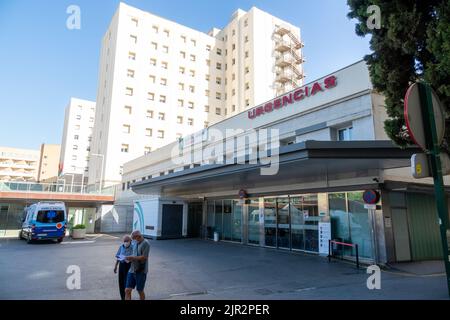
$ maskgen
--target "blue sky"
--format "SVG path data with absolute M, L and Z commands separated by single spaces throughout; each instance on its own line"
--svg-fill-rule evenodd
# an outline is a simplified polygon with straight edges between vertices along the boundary
M 112 0 L 42 0 L 38 1 L 24 0 L 0 0 L 0 119 L 0 146 L 38 149 L 41 143 L 61 143 L 65 107 L 71 96 L 91 100 L 96 99 L 98 65 L 101 39 L 120 1 Z M 221 28 L 227 24 L 232 13 L 238 8 L 245 10 L 255 6 L 295 25 L 300 27 L 305 45 L 304 52 L 306 59 L 304 67 L 308 82 L 361 59 L 365 54 L 369 53 L 369 39 L 357 37 L 354 31 L 354 22 L 346 17 L 348 10 L 345 0 L 322 0 L 318 1 L 294 0 L 224 0 L 220 1 L 204 0 L 129 0 L 124 2 L 128 4 L 204 32 L 213 27 Z M 81 30 L 67 30 L 66 25 L 67 15 L 66 8 L 73 3 L 81 8 Z

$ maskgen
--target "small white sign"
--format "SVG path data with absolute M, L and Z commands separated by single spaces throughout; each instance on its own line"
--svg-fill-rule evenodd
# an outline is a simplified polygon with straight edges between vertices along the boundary
M 324 255 L 328 255 L 329 251 L 329 240 L 331 240 L 331 223 L 329 222 L 319 222 L 318 228 L 319 236 L 319 254 Z
M 364 207 L 366 209 L 372 210 L 376 210 L 376 205 L 372 204 L 365 204 Z

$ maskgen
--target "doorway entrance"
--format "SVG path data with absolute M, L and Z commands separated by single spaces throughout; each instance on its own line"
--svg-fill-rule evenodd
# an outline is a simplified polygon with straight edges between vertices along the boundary
M 187 237 L 192 238 L 197 238 L 201 237 L 202 220 L 203 210 L 203 204 L 201 203 L 189 203 L 188 206 L 188 219 L 187 224 L 188 222 L 187 233 Z

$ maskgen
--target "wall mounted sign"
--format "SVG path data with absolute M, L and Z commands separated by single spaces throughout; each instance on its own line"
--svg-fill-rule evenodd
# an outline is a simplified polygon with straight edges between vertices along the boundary
M 380 199 L 380 195 L 378 191 L 374 190 L 365 190 L 363 194 L 363 201 L 367 204 L 372 205 L 377 204 Z

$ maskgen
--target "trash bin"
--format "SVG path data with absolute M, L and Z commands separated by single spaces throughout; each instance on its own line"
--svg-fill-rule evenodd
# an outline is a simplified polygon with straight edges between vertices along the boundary
M 219 241 L 219 233 L 218 232 L 214 232 L 214 241 L 217 242 Z

